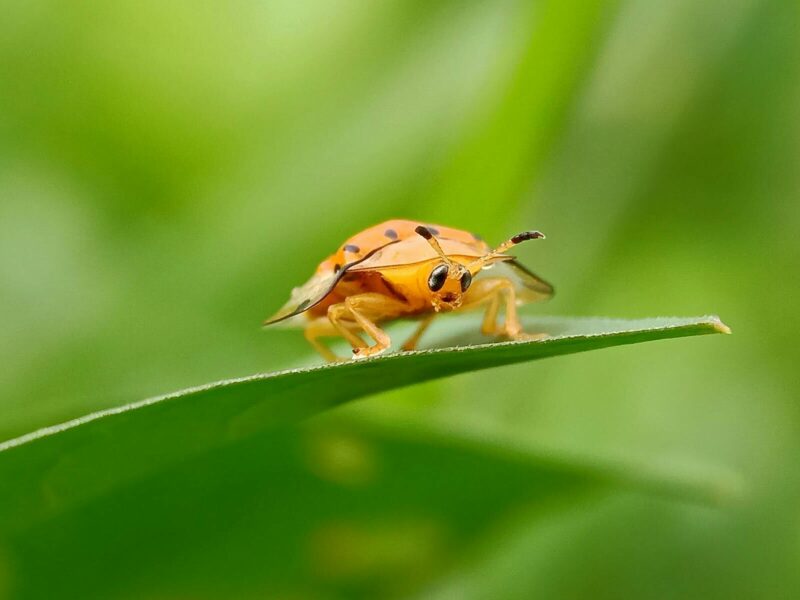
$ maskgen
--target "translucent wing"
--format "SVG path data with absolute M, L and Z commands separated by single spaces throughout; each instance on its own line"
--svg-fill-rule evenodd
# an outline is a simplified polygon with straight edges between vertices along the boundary
M 514 283 L 518 299 L 524 302 L 533 302 L 547 299 L 555 295 L 553 286 L 533 273 L 513 258 L 506 260 L 495 262 L 493 266 L 481 272 L 479 276 L 492 277 L 506 277 Z
M 289 319 L 310 309 L 326 298 L 334 289 L 342 277 L 349 271 L 358 265 L 370 259 L 375 255 L 381 252 L 385 247 L 393 245 L 400 240 L 396 240 L 374 249 L 361 258 L 345 265 L 337 272 L 333 272 L 315 275 L 303 285 L 293 289 L 289 300 L 272 316 L 263 322 L 264 326 L 272 324 Z
M 289 300 L 271 317 L 264 321 L 264 326 L 288 319 L 305 311 L 317 304 L 330 294 L 343 274 L 343 270 L 339 272 L 313 276 L 309 281 L 302 285 L 293 289 Z

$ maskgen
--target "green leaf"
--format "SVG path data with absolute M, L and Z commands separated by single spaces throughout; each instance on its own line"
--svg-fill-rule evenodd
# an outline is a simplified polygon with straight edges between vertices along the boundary
M 500 519 L 520 509 L 543 517 L 602 492 L 602 482 L 549 463 L 493 454 L 438 438 L 394 436 L 363 423 L 314 423 L 298 428 L 279 428 L 205 452 L 126 484 L 19 529 L 0 533 L 0 559 L 8 555 L 15 598 L 126 598 L 180 597 L 197 598 L 374 598 L 402 596 L 401 591 L 418 589 L 453 564 L 455 557 L 493 531 Z M 79 470 L 75 464 L 70 472 L 53 473 L 43 483 L 51 502 L 59 500 L 52 479 L 76 477 Z M 94 473 L 98 478 L 112 471 L 107 467 Z M 110 447 L 118 464 L 123 458 Z
M 609 489 L 630 487 L 691 500 L 712 500 L 728 487 L 724 472 L 707 469 L 689 471 L 569 454 L 541 447 L 467 420 L 415 415 L 413 408 L 381 405 L 356 415 L 332 414 L 297 427 L 281 427 L 367 394 L 468 371 L 623 344 L 728 331 L 717 318 L 625 320 L 541 317 L 525 321 L 529 331 L 546 331 L 553 336 L 545 341 L 487 343 L 389 355 L 365 361 L 306 368 L 224 381 L 96 413 L 0 444 L 0 480 L 13 483 L 0 488 L 0 556 L 9 555 L 19 597 L 43 597 L 58 589 L 61 597 L 146 597 L 167 591 L 218 597 L 260 596 L 266 593 L 303 597 L 320 592 L 365 598 L 382 596 L 401 581 L 405 591 L 417 589 L 450 565 L 448 560 L 467 544 L 492 535 L 498 516 L 521 511 L 527 515 L 543 515 Z M 431 340 L 481 341 L 473 317 L 445 319 Z M 470 502 L 454 505 L 453 498 L 470 498 Z
M 49 427 L 0 444 L 0 480 L 15 483 L 0 490 L 0 529 L 15 528 L 64 510 L 73 505 L 208 450 L 228 445 L 283 424 L 295 422 L 354 399 L 386 390 L 456 374 L 549 357 L 638 342 L 729 331 L 716 317 L 631 320 L 584 318 L 537 318 L 525 322 L 530 331 L 547 331 L 553 337 L 538 342 L 502 342 L 425 350 L 384 356 L 364 361 L 311 367 L 222 381 L 94 413 L 59 425 Z M 471 319 L 454 319 L 444 335 L 450 336 Z M 470 336 L 455 333 L 460 341 Z
M 343 419 L 341 414 L 307 422 L 302 428 L 279 428 L 199 455 L 124 486 L 1 538 L 0 545 L 11 557 L 18 596 L 73 598 L 199 597 L 204 598 L 379 598 L 421 588 L 454 566 L 454 558 L 480 550 L 481 541 L 503 535 L 511 522 L 547 519 L 553 513 L 604 497 L 626 481 L 602 468 L 601 461 L 526 448 L 488 438 L 485 431 L 464 432 L 434 424 L 433 429 L 415 426 L 409 415 L 394 410 L 376 420 L 378 410 L 364 419 Z M 701 490 L 718 475 L 707 471 Z

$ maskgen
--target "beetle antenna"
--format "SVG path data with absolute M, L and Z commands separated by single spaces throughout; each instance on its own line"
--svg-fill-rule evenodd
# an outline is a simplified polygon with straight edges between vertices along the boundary
M 545 234 L 535 230 L 519 233 L 501 244 L 496 248 L 487 254 L 468 264 L 467 268 L 471 271 L 480 269 L 488 262 L 502 257 L 509 249 L 522 242 L 535 239 L 545 239 Z
M 453 267 L 453 261 L 445 254 L 438 241 L 431 231 L 426 227 L 421 225 L 415 228 L 415 232 L 424 238 L 449 267 Z

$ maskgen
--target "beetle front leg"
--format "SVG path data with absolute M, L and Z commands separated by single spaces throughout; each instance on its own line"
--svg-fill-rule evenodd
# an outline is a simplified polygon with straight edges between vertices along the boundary
M 318 339 L 324 337 L 343 337 L 348 340 L 351 344 L 360 344 L 361 348 L 367 345 L 354 333 L 350 329 L 359 327 L 355 322 L 341 322 L 337 328 L 328 318 L 320 317 L 309 322 L 305 327 L 304 334 L 308 342 L 329 362 L 334 362 L 347 360 L 339 357 Z
M 529 334 L 522 331 L 522 327 L 517 312 L 515 285 L 508 279 L 499 277 L 482 279 L 474 283 L 465 298 L 462 308 L 470 308 L 484 303 L 488 303 L 484 319 L 481 328 L 481 332 L 486 335 L 506 336 L 513 340 L 534 340 L 546 338 L 547 334 Z M 505 321 L 502 326 L 498 326 L 497 319 L 500 306 L 505 299 Z
M 328 311 L 328 316 L 332 324 L 341 330 L 345 330 L 347 321 L 355 321 L 365 333 L 376 342 L 373 346 L 367 347 L 362 340 L 352 332 L 345 336 L 353 347 L 354 358 L 364 358 L 380 354 L 390 347 L 391 339 L 374 321 L 383 318 L 397 317 L 407 311 L 407 305 L 392 298 L 376 293 L 365 293 L 347 297 L 345 301 L 331 306 Z M 357 341 L 350 337 L 357 337 Z
M 411 351 L 415 349 L 420 339 L 430 325 L 436 314 L 432 314 L 422 319 L 414 333 L 402 344 L 402 350 L 407 351 Z

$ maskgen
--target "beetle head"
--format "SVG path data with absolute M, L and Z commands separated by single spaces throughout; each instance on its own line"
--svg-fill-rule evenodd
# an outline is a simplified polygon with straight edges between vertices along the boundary
M 430 295 L 430 301 L 436 311 L 447 311 L 456 309 L 461 306 L 463 296 L 470 287 L 472 280 L 472 275 L 469 269 L 463 265 L 450 259 L 444 252 L 433 234 L 429 229 L 423 226 L 418 226 L 415 231 L 420 235 L 425 238 L 440 257 L 441 262 L 435 262 L 433 267 L 427 275 L 426 285 Z
M 430 296 L 431 303 L 437 312 L 454 310 L 461 306 L 463 296 L 470 287 L 472 280 L 472 275 L 466 267 L 453 261 L 435 263 L 428 276 L 426 283 Z
M 466 265 L 461 264 L 450 259 L 444 252 L 430 229 L 421 225 L 415 229 L 416 233 L 425 238 L 442 260 L 436 263 L 427 278 L 427 288 L 431 295 L 431 302 L 436 312 L 458 309 L 461 305 L 463 296 L 471 286 L 473 274 L 484 268 L 489 268 L 494 262 L 509 259 L 505 252 L 521 242 L 536 239 L 542 239 L 546 236 L 538 231 L 527 231 L 516 235 L 489 252 Z

